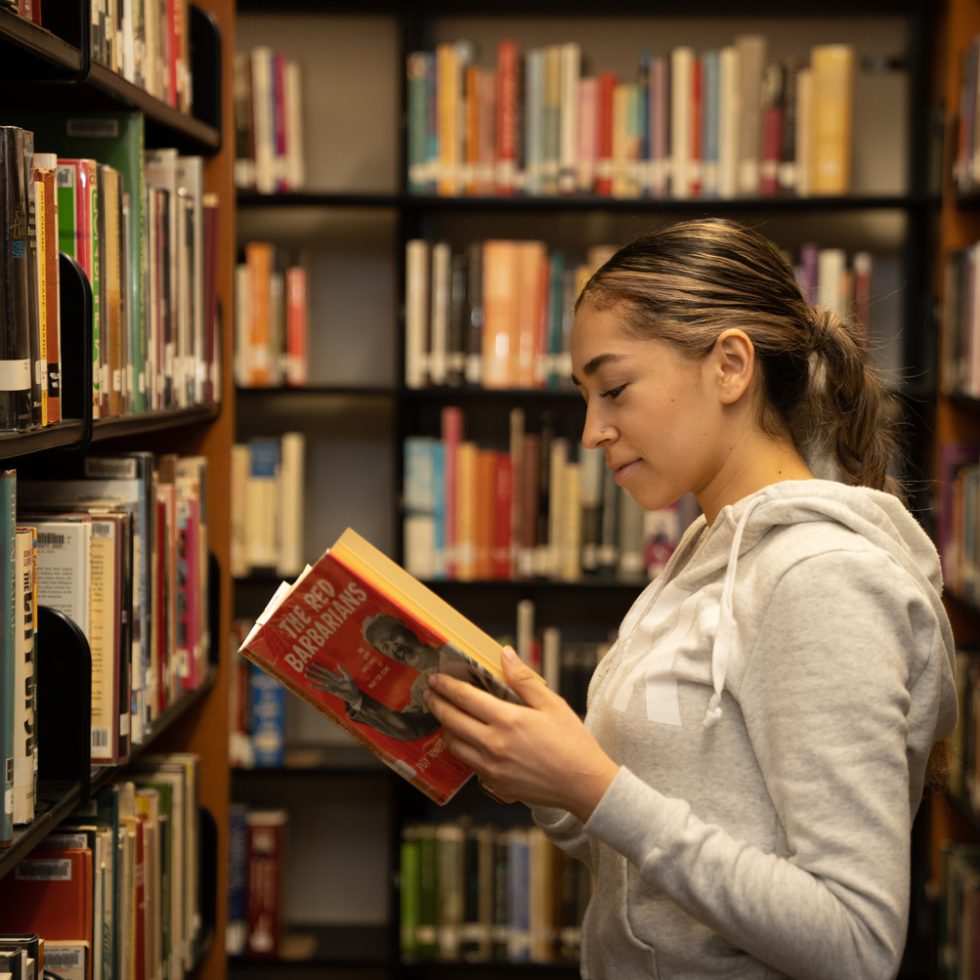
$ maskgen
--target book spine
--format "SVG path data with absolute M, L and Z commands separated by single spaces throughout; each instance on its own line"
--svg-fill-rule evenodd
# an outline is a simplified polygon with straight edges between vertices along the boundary
M 35 602 L 36 582 L 35 528 L 19 526 L 16 530 L 16 590 L 17 614 L 16 625 L 18 644 L 15 672 L 14 784 L 13 821 L 15 825 L 30 823 L 35 817 L 36 747 L 35 656 L 36 634 Z
M 518 148 L 518 50 L 516 41 L 504 39 L 497 44 L 497 103 L 496 107 L 497 121 L 497 152 L 495 168 L 495 182 L 497 195 L 508 196 L 514 194 L 517 184 Z
M 16 681 L 16 660 L 19 648 L 17 626 L 17 586 L 16 525 L 17 503 L 16 470 L 2 470 L 0 474 L 0 579 L 0 598 L 3 614 L 0 618 L 0 726 L 0 821 L 0 845 L 11 843 L 13 836 L 15 764 L 14 738 L 16 709 L 15 689 Z
M 405 386 L 415 389 L 424 388 L 428 381 L 429 369 L 429 285 L 430 281 L 429 266 L 429 245 L 424 239 L 413 239 L 406 243 L 406 295 Z
M 25 171 L 24 131 L 16 127 L 4 126 L 0 128 L 0 431 L 32 428 L 34 424 L 32 397 L 33 374 L 30 308 L 31 296 L 30 283 L 34 272 L 29 245 L 29 205 Z
M 854 49 L 847 44 L 817 45 L 811 52 L 812 83 L 811 100 L 810 192 L 814 194 L 839 195 L 849 193 L 851 185 L 851 168 L 855 57 Z
M 287 817 L 286 810 L 250 811 L 246 817 L 248 848 L 248 890 L 246 932 L 246 952 L 248 956 L 275 957 L 280 949 L 282 926 L 282 901 L 284 852 Z

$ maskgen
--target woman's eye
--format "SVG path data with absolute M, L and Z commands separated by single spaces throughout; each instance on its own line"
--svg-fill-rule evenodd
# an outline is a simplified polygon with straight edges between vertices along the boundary
M 605 391 L 599 392 L 599 396 L 603 398 L 608 398 L 614 400 L 624 391 L 628 384 L 623 384 Z

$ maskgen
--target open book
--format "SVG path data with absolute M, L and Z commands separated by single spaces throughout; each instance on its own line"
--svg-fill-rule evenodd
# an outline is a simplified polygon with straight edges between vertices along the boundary
M 352 529 L 347 529 L 313 566 L 307 566 L 293 584 L 281 584 L 241 646 L 240 653 L 312 705 L 368 747 L 378 757 L 437 803 L 446 803 L 473 773 L 446 749 L 438 722 L 421 701 L 429 672 L 450 673 L 508 700 L 520 700 L 503 681 L 499 644 Z

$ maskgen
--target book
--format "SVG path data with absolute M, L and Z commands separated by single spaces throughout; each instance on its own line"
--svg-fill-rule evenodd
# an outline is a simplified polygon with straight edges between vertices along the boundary
M 27 824 L 34 820 L 37 772 L 35 676 L 36 623 L 36 528 L 27 526 L 18 526 L 16 530 L 16 592 L 17 610 L 16 625 L 18 641 L 17 657 L 15 668 L 14 797 L 14 824 Z
M 498 643 L 349 527 L 292 585 L 282 583 L 242 644 L 241 654 L 280 681 L 286 688 L 318 709 L 436 803 L 446 804 L 472 775 L 472 770 L 448 752 L 438 723 L 421 701 L 428 674 L 436 670 L 460 677 L 503 698 L 516 701 L 518 697 L 504 684 Z
M 7 846 L 13 839 L 14 793 L 14 737 L 16 702 L 14 694 L 16 674 L 16 660 L 18 652 L 17 622 L 16 553 L 15 547 L 16 526 L 17 475 L 15 470 L 0 470 L 0 601 L 3 614 L 0 618 L 0 723 L 0 789 L 3 795 L 0 801 L 0 846 Z
M 0 904 L 4 909 L 4 928 L 9 931 L 35 931 L 45 939 L 47 954 L 47 942 L 61 940 L 84 943 L 91 950 L 93 938 L 93 880 L 92 851 L 86 848 L 36 849 L 15 866 L 12 872 L 0 880 Z M 87 980 L 92 980 L 90 963 L 85 974 Z
M 45 112 L 24 111 L 21 123 L 33 129 L 38 147 L 58 153 L 58 167 L 78 159 L 93 160 L 109 165 L 116 171 L 119 194 L 127 199 L 125 214 L 118 205 L 112 211 L 116 239 L 125 242 L 129 252 L 124 262 L 113 269 L 109 284 L 113 292 L 111 307 L 114 311 L 120 304 L 130 313 L 124 320 L 113 313 L 113 329 L 117 331 L 117 350 L 113 352 L 115 369 L 121 373 L 114 378 L 104 357 L 106 396 L 116 398 L 126 393 L 125 410 L 142 411 L 147 408 L 145 367 L 146 341 L 144 326 L 146 315 L 146 285 L 149 273 L 144 245 L 146 234 L 144 152 L 144 121 L 142 113 L 121 110 L 68 115 Z M 89 265 L 75 255 L 92 280 L 93 294 L 101 291 L 94 267 L 98 257 Z M 68 221 L 71 215 L 59 207 L 58 221 Z M 94 230 L 99 219 L 94 209 L 91 216 Z M 101 297 L 94 295 L 93 302 L 98 303 Z M 93 309 L 93 322 L 99 317 Z
M 58 204 L 55 180 L 58 159 L 55 154 L 34 152 L 32 175 L 35 199 L 37 236 L 37 292 L 42 384 L 41 392 L 43 425 L 61 421 L 60 388 L 60 307 L 58 241 Z
M 31 284 L 34 268 L 29 259 L 29 201 L 26 177 L 25 150 L 25 131 L 15 126 L 1 126 L 0 131 L 0 368 L 3 372 L 4 383 L 0 395 L 0 431 L 32 428 L 41 418 L 35 420 L 32 406 L 34 365 L 32 361 L 31 314 Z
M 284 852 L 288 815 L 284 809 L 250 810 L 245 815 L 247 864 L 246 921 L 246 953 L 252 957 L 273 957 L 278 954 L 282 940 Z

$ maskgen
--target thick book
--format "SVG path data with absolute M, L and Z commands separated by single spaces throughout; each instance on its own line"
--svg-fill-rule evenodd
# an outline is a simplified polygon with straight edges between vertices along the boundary
M 450 673 L 510 701 L 518 698 L 503 681 L 499 644 L 354 531 L 349 529 L 290 585 L 283 582 L 245 640 L 240 652 L 373 751 L 379 758 L 437 803 L 445 804 L 472 775 L 472 770 L 447 750 L 437 719 L 426 710 L 422 698 L 428 675 L 435 671 Z

